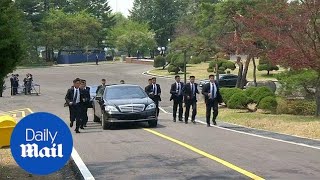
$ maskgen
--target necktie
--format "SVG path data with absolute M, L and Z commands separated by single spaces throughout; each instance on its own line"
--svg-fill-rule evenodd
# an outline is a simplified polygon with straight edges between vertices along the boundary
M 73 99 L 73 103 L 76 103 L 78 94 L 78 90 L 77 88 Z
M 181 87 L 180 89 L 180 83 L 178 83 L 178 95 L 180 95 L 180 91 Z
M 194 92 L 194 85 L 193 83 L 191 87 L 192 91 L 192 95 L 193 97 L 195 93 Z

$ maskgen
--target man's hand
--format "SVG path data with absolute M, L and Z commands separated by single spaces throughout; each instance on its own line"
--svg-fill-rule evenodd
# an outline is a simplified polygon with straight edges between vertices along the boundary
M 190 96 L 187 96 L 187 99 L 190 99 Z
M 208 93 L 208 95 L 210 98 L 212 94 L 210 93 Z
M 69 102 L 69 105 L 72 105 L 73 103 L 74 102 Z

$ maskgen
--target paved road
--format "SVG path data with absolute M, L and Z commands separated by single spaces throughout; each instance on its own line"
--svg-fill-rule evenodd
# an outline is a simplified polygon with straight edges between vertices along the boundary
M 195 125 L 191 124 L 173 123 L 171 115 L 166 113 L 161 113 L 158 128 L 150 130 L 146 129 L 147 125 L 143 123 L 132 125 L 123 125 L 114 130 L 103 131 L 98 123 L 89 122 L 89 127 L 80 134 L 73 134 L 75 147 L 83 160 L 96 179 L 248 179 L 261 177 L 267 179 L 320 179 L 320 150 L 252 136 L 213 127 L 209 128 L 199 123 Z M 144 87 L 148 78 L 140 73 L 152 68 L 151 66 L 131 64 L 110 63 L 97 66 L 93 65 L 85 65 L 36 69 L 21 69 L 16 72 L 21 75 L 29 72 L 33 74 L 36 83 L 41 84 L 41 96 L 20 96 L 10 97 L 6 91 L 5 97 L 1 99 L 0 110 L 5 111 L 16 109 L 29 108 L 35 111 L 49 111 L 65 119 L 68 124 L 68 109 L 63 107 L 64 98 L 67 88 L 71 86 L 72 79 L 78 77 L 86 79 L 89 85 L 94 84 L 99 84 L 101 78 L 107 78 L 108 83 L 118 83 L 122 78 L 128 83 L 138 84 Z M 161 104 L 164 108 L 170 106 L 168 90 L 172 80 L 164 79 L 158 79 L 163 89 L 163 100 Z M 90 110 L 90 118 L 93 115 Z

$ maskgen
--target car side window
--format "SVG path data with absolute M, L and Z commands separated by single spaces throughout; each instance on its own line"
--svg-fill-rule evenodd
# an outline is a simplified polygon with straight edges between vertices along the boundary
M 96 96 L 101 97 L 102 97 L 105 89 L 105 87 L 103 87 L 99 88 L 99 89 Z

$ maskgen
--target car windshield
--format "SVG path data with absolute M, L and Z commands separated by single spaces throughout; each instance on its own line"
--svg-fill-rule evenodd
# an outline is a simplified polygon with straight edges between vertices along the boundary
M 92 94 L 96 94 L 96 91 L 98 86 L 91 86 L 90 89 L 90 93 Z
M 118 99 L 137 99 L 146 98 L 147 96 L 146 94 L 140 87 L 136 86 L 116 86 L 118 87 L 113 87 L 107 88 L 106 92 L 105 97 L 107 100 Z

